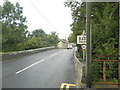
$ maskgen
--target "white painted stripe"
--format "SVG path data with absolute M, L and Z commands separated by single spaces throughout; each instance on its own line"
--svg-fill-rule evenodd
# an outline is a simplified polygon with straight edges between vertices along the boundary
M 54 56 L 59 53 L 55 53 L 51 55 L 50 54 L 49 58 Z
M 40 63 L 40 62 L 44 61 L 45 59 L 43 59 L 39 61 L 26 67 L 27 67 L 16 72 L 16 74 L 18 74 Z M 61 51 L 57 53 L 52 54 L 52 55 L 48 56 L 49 59 L 49 58 L 54 56 L 64 51 Z M 46 58 L 47 59 L 47 58 Z
M 46 59 L 43 59 L 35 63 L 30 65 L 27 67 L 16 72 L 16 74 L 18 74 L 28 69 L 41 62 L 45 60 Z

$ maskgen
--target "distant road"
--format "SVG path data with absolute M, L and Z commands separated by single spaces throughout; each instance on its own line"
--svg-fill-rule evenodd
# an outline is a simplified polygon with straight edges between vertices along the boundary
M 3 88 L 60 88 L 60 85 L 63 83 L 75 83 L 75 75 L 73 63 L 73 49 L 68 49 L 70 50 L 64 49 L 54 49 L 56 50 L 52 50 L 38 53 L 31 55 L 25 56 L 18 58 L 13 59 L 9 61 L 4 62 L 2 65 L 3 74 L 2 77 L 3 82 L 2 83 Z

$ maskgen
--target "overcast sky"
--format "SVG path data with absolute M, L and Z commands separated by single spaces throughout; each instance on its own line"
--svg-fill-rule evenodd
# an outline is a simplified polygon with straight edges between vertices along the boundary
M 40 29 L 40 28 L 44 30 L 46 33 L 50 33 L 52 31 L 57 31 L 55 32 L 59 33 L 59 37 L 61 38 L 65 38 L 65 34 L 66 36 L 70 36 L 68 35 L 73 32 L 71 30 L 70 23 L 71 25 L 73 21 L 72 20 L 70 8 L 64 6 L 64 1 L 66 0 L 8 0 L 13 3 L 18 2 L 21 4 L 19 5 L 23 7 L 23 15 L 27 17 L 27 24 L 29 32 L 31 32 L 36 29 Z M 38 10 L 35 9 L 37 8 Z

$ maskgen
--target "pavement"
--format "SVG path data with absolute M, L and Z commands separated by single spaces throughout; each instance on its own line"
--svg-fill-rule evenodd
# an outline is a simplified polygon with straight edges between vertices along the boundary
M 63 82 L 64 83 L 75 84 L 75 74 L 73 62 L 73 49 L 55 49 L 53 50 L 47 51 L 34 54 L 21 57 L 12 59 L 2 63 L 2 87 L 5 88 L 60 88 Z

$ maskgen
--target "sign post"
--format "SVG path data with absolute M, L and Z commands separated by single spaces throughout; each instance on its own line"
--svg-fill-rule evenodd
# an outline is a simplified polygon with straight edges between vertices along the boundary
M 86 44 L 86 36 L 85 29 L 82 34 L 83 35 L 77 35 L 77 44 L 83 44 L 81 45 Z
M 81 44 L 82 46 L 81 47 L 83 51 L 83 59 L 85 62 L 85 56 L 86 44 L 86 34 L 84 29 L 82 34 L 77 36 L 77 44 Z
M 81 48 L 82 46 L 83 54 L 83 59 L 85 62 L 85 55 L 86 45 L 82 45 Z

